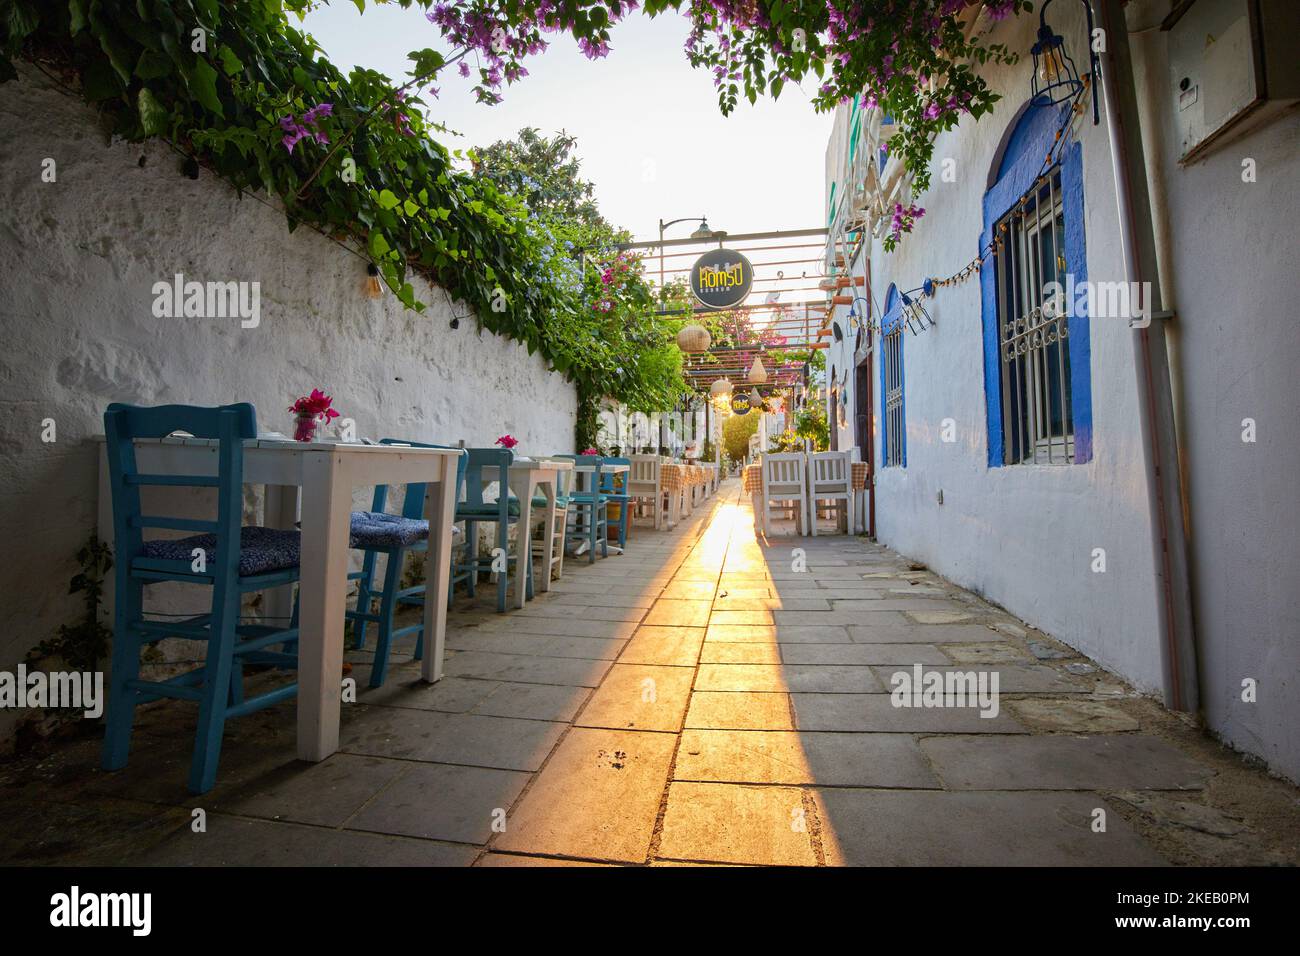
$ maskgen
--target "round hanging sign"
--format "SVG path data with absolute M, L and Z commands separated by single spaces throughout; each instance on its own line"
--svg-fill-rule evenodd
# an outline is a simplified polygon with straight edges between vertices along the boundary
M 730 406 L 733 413 L 737 415 L 745 415 L 751 410 L 752 404 L 750 397 L 743 393 L 737 393 L 731 399 Z
M 710 309 L 727 309 L 741 304 L 749 294 L 753 279 L 753 267 L 745 256 L 737 252 L 724 249 L 714 249 L 700 256 L 693 265 L 690 275 L 691 288 L 698 301 Z

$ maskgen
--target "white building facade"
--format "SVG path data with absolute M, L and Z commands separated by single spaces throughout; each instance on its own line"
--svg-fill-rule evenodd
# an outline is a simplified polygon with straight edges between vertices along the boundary
M 1228 103 L 1234 61 L 1279 64 L 1269 38 L 1295 27 L 1293 5 L 1264 0 L 1196 0 L 1191 4 L 1095 1 L 1104 94 L 1094 126 L 1089 89 L 1081 108 L 1029 104 L 1037 14 L 970 26 L 1022 53 L 1020 63 L 984 67 L 984 77 L 1003 97 L 992 115 L 964 121 L 935 140 L 931 187 L 915 195 L 899 163 L 878 149 L 892 132 L 887 118 L 856 103 L 841 106 L 827 152 L 828 273 L 838 278 L 827 365 L 830 422 L 836 448 L 860 447 L 873 464 L 876 538 L 1059 638 L 1147 692 L 1179 697 L 1220 738 L 1293 780 L 1300 777 L 1300 510 L 1289 504 L 1300 451 L 1293 368 L 1300 359 L 1300 337 L 1287 306 L 1299 286 L 1296 231 L 1300 125 L 1289 75 L 1256 71 L 1253 106 Z M 1062 0 L 1048 14 L 1082 72 L 1089 61 L 1084 4 Z M 1145 162 L 1127 168 L 1114 111 L 1131 90 Z M 1154 297 L 1131 285 L 1137 235 L 1150 235 L 1159 273 Z M 926 211 L 892 253 L 882 247 L 896 201 Z M 1116 52 L 1108 13 L 1127 17 L 1129 55 Z M 1176 629 L 1186 643 L 1171 666 L 1168 648 Z M 1170 420 L 1145 413 L 1166 398 Z M 1153 488 L 1166 488 L 1164 509 L 1155 505 Z M 1130 324 L 1156 324 L 1145 340 Z

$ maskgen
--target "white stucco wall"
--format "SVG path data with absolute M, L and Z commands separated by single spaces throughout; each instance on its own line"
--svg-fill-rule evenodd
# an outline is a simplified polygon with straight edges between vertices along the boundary
M 1164 33 L 1152 30 L 1132 40 L 1155 201 L 1165 305 L 1178 313 L 1169 330 L 1180 381 L 1180 441 L 1188 490 L 1202 715 L 1211 732 L 1294 780 L 1300 771 L 1300 508 L 1293 506 L 1300 445 L 1294 378 L 1300 355 L 1293 304 L 1300 287 L 1300 252 L 1294 229 L 1300 210 L 1300 116 L 1293 112 L 1186 168 L 1178 167 Z M 1138 432 L 1133 337 L 1122 320 L 1093 319 L 1090 328 L 1094 458 L 1085 465 L 988 468 L 979 281 L 976 277 L 925 302 L 938 326 L 917 336 L 904 333 L 908 466 L 878 470 L 876 513 L 879 539 L 1062 639 L 1146 690 L 1158 690 L 1160 678 L 1150 527 Z M 936 173 L 931 190 L 914 200 L 928 211 L 895 253 L 871 250 L 873 297 L 881 308 L 890 282 L 909 290 L 929 275 L 948 275 L 977 254 L 984 192 L 997 144 L 1029 91 L 1029 63 L 987 73 L 1004 97 L 992 116 L 965 122 L 935 143 Z M 1117 219 L 1106 130 L 1086 117 L 1078 128 L 1083 154 L 1088 279 L 1121 279 Z M 1031 43 L 1036 16 L 1002 24 L 996 39 L 1022 51 Z M 1081 14 L 1065 6 L 1058 25 L 1075 47 L 1082 36 Z M 937 163 L 948 156 L 957 160 L 958 182 L 941 183 Z M 827 356 L 837 370 L 851 363 L 848 340 Z M 939 440 L 940 423 L 951 416 L 958 427 L 954 445 Z M 880 462 L 878 367 L 874 370 L 876 462 Z M 1107 573 L 1090 572 L 1091 550 L 1106 548 Z M 1258 702 L 1242 702 L 1242 680 L 1259 681 Z M 1256 159 L 1257 183 L 1242 183 L 1242 159 Z M 1257 422 L 1257 442 L 1241 441 L 1246 417 Z M 852 415 L 839 447 L 853 443 Z
M 1156 214 L 1163 240 L 1161 268 L 1167 306 L 1178 313 L 1171 330 L 1182 384 L 1180 426 L 1191 509 L 1191 538 L 1202 706 L 1208 725 L 1233 747 L 1262 756 L 1272 768 L 1300 781 L 1300 505 L 1296 505 L 1296 477 L 1300 472 L 1300 417 L 1297 413 L 1296 369 L 1300 367 L 1300 331 L 1296 326 L 1295 303 L 1300 292 L 1300 246 L 1295 233 L 1300 211 L 1300 113 L 1294 112 L 1208 154 L 1203 160 L 1180 168 L 1170 92 L 1174 87 L 1161 34 L 1134 38 L 1140 101 L 1144 106 L 1144 134 L 1166 206 Z M 1242 701 L 1242 681 L 1251 678 L 1260 684 L 1256 703 Z M 1254 419 L 1257 441 L 1243 442 L 1243 419 Z M 1255 182 L 1243 181 L 1243 160 L 1254 159 Z
M 22 79 L 0 86 L 0 319 L 5 346 L 0 355 L 0 537 L 10 551 L 0 583 L 0 669 L 11 669 L 27 650 L 79 613 L 78 599 L 66 594 L 76 551 L 94 526 L 96 504 L 95 458 L 90 436 L 102 432 L 102 413 L 108 402 L 216 404 L 251 400 L 259 411 L 259 428 L 291 433 L 289 402 L 317 385 L 334 394 L 336 407 L 356 422 L 357 435 L 489 445 L 504 432 L 519 437 L 523 452 L 571 451 L 577 399 L 573 387 L 519 343 L 482 332 L 462 305 L 460 329 L 449 329 L 452 309 L 442 291 L 416 280 L 417 296 L 430 305 L 423 316 L 404 310 L 392 296 L 364 297 L 364 261 L 308 228 L 288 233 L 284 216 L 203 171 L 197 181 L 180 175 L 178 155 L 160 144 L 107 143 L 90 109 L 25 71 Z M 242 330 L 238 319 L 155 319 L 151 287 L 179 272 L 188 280 L 261 282 L 261 326 Z M 50 417 L 57 423 L 57 442 L 41 442 L 41 422 Z M 57 182 L 41 182 L 42 159 L 56 160 Z
M 1090 329 L 1094 460 L 1077 466 L 988 466 L 980 281 L 976 275 L 964 284 L 943 288 L 925 303 L 936 326 L 915 336 L 904 330 L 907 467 L 881 468 L 879 365 L 873 371 L 877 481 L 876 516 L 878 539 L 1072 645 L 1146 690 L 1157 690 L 1160 680 L 1150 529 L 1135 406 L 1137 401 L 1132 332 L 1122 319 L 1093 319 Z M 1030 91 L 1028 59 L 1018 65 L 988 68 L 985 76 L 1004 96 L 993 114 L 976 122 L 968 118 L 935 141 L 933 185 L 914 201 L 927 211 L 892 254 L 875 242 L 870 254 L 873 295 L 880 310 L 891 282 L 902 291 L 918 287 L 927 276 L 946 277 L 970 262 L 979 252 L 983 198 L 998 145 Z M 1117 218 L 1105 126 L 1092 127 L 1090 114 L 1077 125 L 1083 154 L 1088 279 L 1120 278 Z M 999 25 L 994 40 L 1022 50 L 1030 46 L 1038 18 L 1025 16 Z M 851 362 L 852 334 L 827 356 L 837 372 Z M 840 448 L 852 447 L 854 394 L 850 394 L 848 427 L 840 431 Z M 944 158 L 956 160 L 956 182 L 943 182 L 939 172 Z M 1093 548 L 1106 549 L 1106 573 L 1091 571 Z M 942 442 L 939 429 L 947 418 L 955 420 L 956 442 Z M 1063 7 L 1060 25 L 1076 38 L 1083 32 Z

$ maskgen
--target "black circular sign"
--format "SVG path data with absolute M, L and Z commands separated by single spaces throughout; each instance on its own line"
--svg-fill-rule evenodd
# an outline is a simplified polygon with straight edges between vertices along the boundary
M 738 393 L 733 396 L 731 400 L 730 405 L 732 412 L 737 415 L 745 415 L 751 410 L 752 406 L 750 397 L 744 393 Z
M 742 303 L 749 294 L 753 279 L 753 269 L 748 259 L 740 253 L 724 249 L 714 249 L 700 256 L 693 265 L 690 276 L 691 288 L 697 300 L 707 307 L 714 309 L 728 309 Z

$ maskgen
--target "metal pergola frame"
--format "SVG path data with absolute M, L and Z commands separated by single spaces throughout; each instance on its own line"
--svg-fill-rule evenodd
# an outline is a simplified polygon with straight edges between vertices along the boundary
M 698 305 L 692 310 L 694 315 L 725 315 L 736 312 L 747 317 L 756 333 L 771 333 L 786 338 L 785 344 L 773 346 L 756 342 L 737 346 L 716 346 L 703 353 L 686 353 L 683 375 L 697 393 L 707 393 L 716 379 L 729 378 L 737 390 L 748 391 L 756 387 L 761 394 L 808 383 L 807 362 L 791 368 L 782 367 L 782 352 L 809 352 L 829 347 L 826 330 L 830 308 L 824 284 L 824 251 L 829 230 L 820 228 L 730 234 L 716 231 L 709 237 L 622 242 L 616 247 L 620 252 L 634 250 L 658 251 L 660 279 L 666 280 L 690 272 L 690 263 L 667 265 L 664 260 L 694 257 L 711 247 L 726 247 L 750 258 L 754 271 L 753 286 L 772 288 L 780 294 L 815 295 L 784 302 L 762 302 L 765 292 L 752 290 L 746 302 L 725 311 Z M 767 368 L 768 381 L 755 386 L 746 379 L 754 355 L 761 355 Z M 798 275 L 784 276 L 782 266 L 806 267 Z M 680 310 L 656 309 L 654 315 L 680 314 Z M 774 261 L 763 257 L 770 253 L 782 254 Z M 683 251 L 665 252 L 669 248 Z

